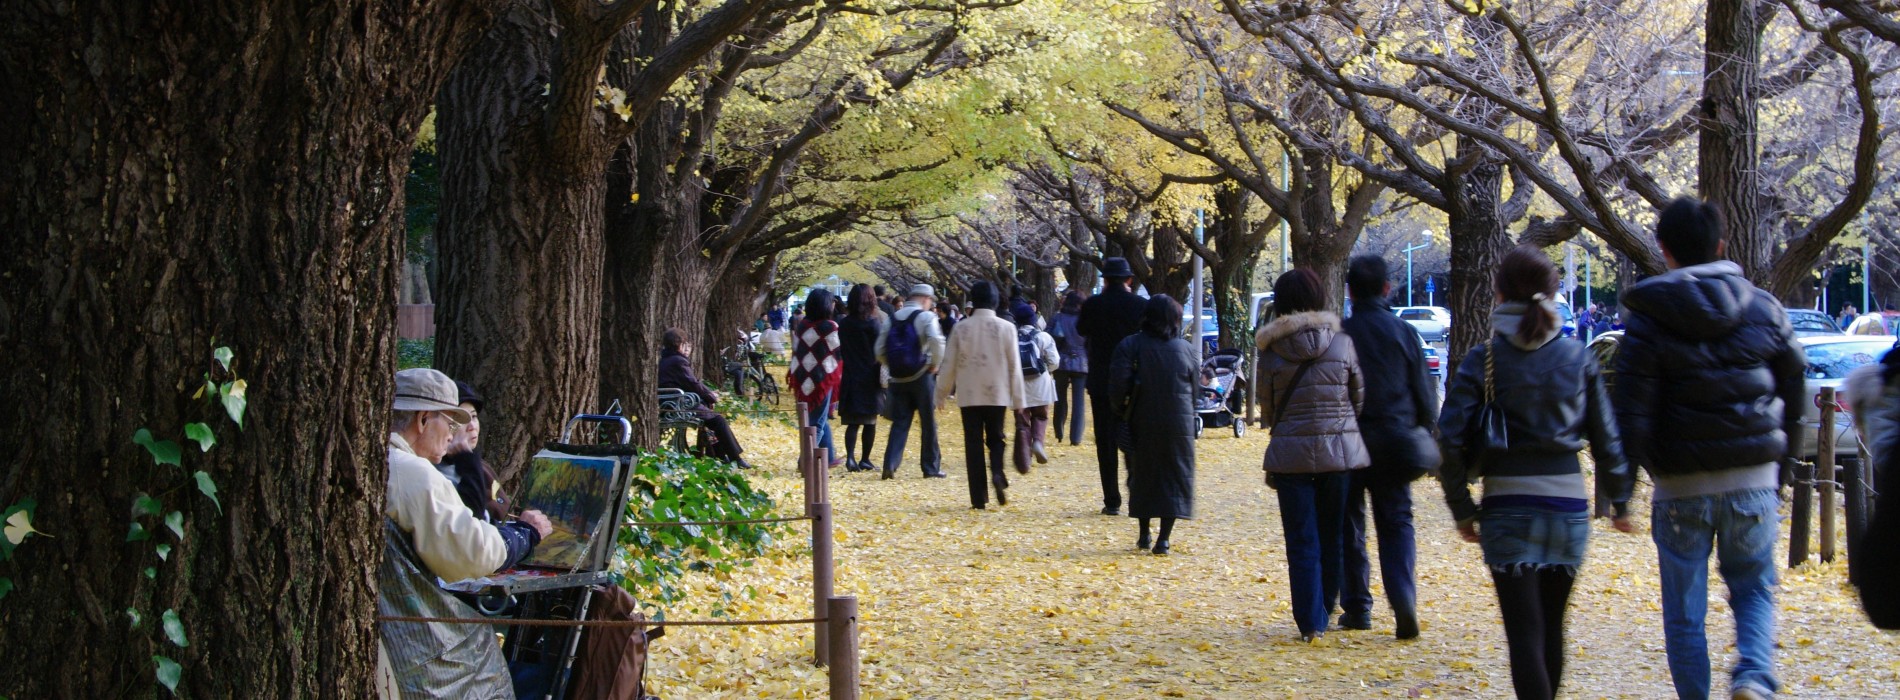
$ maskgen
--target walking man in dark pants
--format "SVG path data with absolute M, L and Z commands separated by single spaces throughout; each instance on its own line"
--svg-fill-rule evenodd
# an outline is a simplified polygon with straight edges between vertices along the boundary
M 1126 337 L 1137 332 L 1146 301 L 1132 291 L 1132 269 L 1125 258 L 1111 257 L 1104 260 L 1102 272 L 1104 287 L 1102 293 L 1090 298 L 1083 304 L 1076 324 L 1077 330 L 1086 340 L 1090 377 L 1087 386 L 1094 422 L 1096 448 L 1103 491 L 1103 515 L 1119 515 L 1121 501 L 1117 438 L 1122 420 L 1111 407 L 1114 403 L 1103 398 L 1109 387 L 1106 377 L 1115 347 Z
M 889 392 L 891 428 L 883 461 L 881 474 L 883 479 L 892 479 L 903 459 L 912 420 L 921 421 L 921 467 L 925 478 L 943 478 L 934 405 L 935 376 L 945 350 L 945 340 L 932 309 L 935 304 L 934 288 L 926 284 L 917 284 L 911 289 L 905 305 L 894 313 L 876 342 L 875 351 L 878 359 L 890 372 Z
M 1356 349 L 1363 374 L 1365 402 L 1358 424 L 1371 458 L 1371 467 L 1350 472 L 1344 569 L 1339 601 L 1343 610 L 1338 624 L 1345 629 L 1371 629 L 1370 563 L 1366 549 L 1366 502 L 1370 500 L 1383 585 L 1394 614 L 1397 639 L 1418 637 L 1415 578 L 1416 555 L 1410 482 L 1439 463 L 1431 428 L 1438 422 L 1436 386 L 1429 376 L 1417 331 L 1393 312 L 1386 300 L 1392 289 L 1383 257 L 1363 254 L 1350 260 L 1347 276 L 1353 314 L 1341 324 Z

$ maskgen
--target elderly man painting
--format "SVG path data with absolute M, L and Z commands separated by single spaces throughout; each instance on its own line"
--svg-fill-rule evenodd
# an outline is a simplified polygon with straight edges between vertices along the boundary
M 500 529 L 477 518 L 463 503 L 454 486 L 434 467 L 445 455 L 455 434 L 473 418 L 460 404 L 457 386 L 450 378 L 433 369 L 411 369 L 397 373 L 388 453 L 389 475 L 385 506 L 386 554 L 378 573 L 378 615 L 459 618 L 476 617 L 475 611 L 438 587 L 438 580 L 454 581 L 491 574 L 509 562 L 509 548 Z M 514 698 L 508 671 L 492 631 L 485 625 L 379 622 L 383 641 L 378 662 L 379 690 L 384 698 Z M 526 524 L 535 543 L 551 528 L 543 515 L 531 510 L 521 516 L 522 522 L 501 526 L 511 528 Z

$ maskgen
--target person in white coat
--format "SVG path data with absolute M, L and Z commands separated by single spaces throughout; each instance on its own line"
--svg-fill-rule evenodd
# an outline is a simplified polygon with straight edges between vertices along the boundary
M 455 435 L 473 420 L 470 412 L 460 406 L 458 387 L 449 377 L 433 369 L 409 369 L 397 373 L 388 454 L 389 468 L 385 507 L 386 552 L 378 572 L 378 614 L 388 616 L 468 618 L 476 614 L 472 608 L 438 588 L 437 581 L 457 581 L 491 574 L 504 565 L 510 552 L 498 527 L 481 520 L 463 502 L 454 486 L 437 468 Z M 483 626 L 382 621 L 378 666 L 379 693 L 384 697 L 421 698 L 514 698 L 508 670 L 492 633 Z M 526 511 L 519 520 L 533 529 L 536 541 L 551 532 L 551 524 L 539 511 Z
M 955 394 L 963 421 L 971 507 L 985 510 L 989 491 L 983 480 L 986 463 L 999 505 L 1007 505 L 1003 427 L 1005 418 L 1011 411 L 1025 408 L 1027 397 L 1016 341 L 1016 324 L 995 314 L 999 296 L 994 285 L 981 280 L 973 285 L 968 296 L 974 309 L 949 338 L 934 401 L 940 409 L 951 394 Z
M 1038 318 L 1031 305 L 1012 311 L 1017 328 L 1017 342 L 1019 361 L 1026 361 L 1023 370 L 1027 405 L 1016 413 L 1016 428 L 1012 462 L 1019 473 L 1029 473 L 1031 455 L 1040 464 L 1047 464 L 1048 458 L 1043 440 L 1049 423 L 1051 405 L 1055 402 L 1056 388 L 1053 372 L 1060 364 L 1060 355 L 1053 337 L 1037 325 Z

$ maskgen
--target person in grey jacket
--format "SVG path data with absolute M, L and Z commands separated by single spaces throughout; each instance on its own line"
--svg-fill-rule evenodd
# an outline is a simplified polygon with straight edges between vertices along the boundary
M 888 413 L 892 423 L 882 462 L 882 479 L 892 479 L 903 459 L 912 420 L 920 420 L 922 425 L 921 468 L 925 478 L 943 478 L 934 402 L 936 373 L 943 358 L 946 344 L 944 331 L 940 329 L 937 315 L 932 311 L 936 301 L 934 290 L 929 284 L 917 284 L 911 288 L 905 305 L 890 315 L 890 322 L 881 327 L 874 349 L 877 362 L 891 371 L 888 390 Z M 910 324 L 920 357 L 909 359 L 918 361 L 922 368 L 909 372 L 904 371 L 901 361 L 895 364 L 891 355 L 890 332 L 899 324 Z
M 1322 310 L 1328 305 L 1323 285 L 1313 271 L 1297 267 L 1280 276 L 1274 286 L 1276 319 L 1260 328 L 1255 338 L 1260 354 L 1260 424 L 1270 428 L 1271 436 L 1264 458 L 1267 484 L 1277 492 L 1286 547 L 1294 617 L 1301 636 L 1309 641 L 1324 634 L 1328 626 L 1329 602 L 1337 599 L 1342 574 L 1346 500 L 1351 471 L 1368 466 L 1370 460 L 1356 420 L 1363 404 L 1363 383 L 1353 344 L 1341 331 L 1338 314 Z
M 1620 444 L 1616 422 L 1593 355 L 1579 340 L 1563 338 L 1554 300 L 1558 280 L 1555 266 L 1537 249 L 1523 245 L 1506 253 L 1494 278 L 1499 304 L 1491 316 L 1494 336 L 1466 356 L 1449 388 L 1439 425 L 1444 457 L 1440 480 L 1462 538 L 1480 543 L 1499 598 L 1517 698 L 1542 700 L 1555 697 L 1563 667 L 1563 616 L 1589 536 L 1590 500 L 1578 454 L 1587 437 L 1595 466 L 1599 512 L 1613 508 L 1617 530 L 1633 531 L 1627 512 L 1632 483 Z M 1487 395 L 1505 420 L 1507 445 L 1485 445 L 1481 455 L 1473 443 Z M 1467 482 L 1477 476 L 1471 458 L 1482 461 L 1483 505 L 1473 504 Z
M 1138 419 L 1128 424 L 1132 445 L 1128 453 L 1129 516 L 1139 519 L 1138 549 L 1150 549 L 1151 519 L 1160 518 L 1160 531 L 1152 546 L 1153 554 L 1164 555 L 1170 551 L 1170 538 L 1176 519 L 1192 518 L 1195 463 L 1194 432 L 1198 369 L 1192 346 L 1181 335 L 1182 307 L 1165 294 L 1148 299 L 1140 320 L 1140 331 L 1123 339 L 1112 355 L 1105 396 L 1123 417 L 1138 412 Z
M 1088 354 L 1086 342 L 1077 327 L 1080 309 L 1088 294 L 1082 289 L 1071 289 L 1066 294 L 1049 332 L 1057 342 L 1060 358 L 1060 366 L 1054 373 L 1055 385 L 1054 431 L 1058 443 L 1063 439 L 1066 424 L 1071 445 L 1079 445 L 1084 423 L 1084 405 L 1088 374 Z

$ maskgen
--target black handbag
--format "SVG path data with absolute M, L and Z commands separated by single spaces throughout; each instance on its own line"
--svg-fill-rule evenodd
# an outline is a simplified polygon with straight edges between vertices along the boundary
M 1410 480 L 1416 480 L 1429 475 L 1436 476 L 1442 463 L 1442 454 L 1437 440 L 1426 426 L 1414 426 L 1406 432 L 1405 439 L 1410 442 L 1413 459 L 1409 476 Z
M 1476 483 L 1482 477 L 1486 458 L 1491 452 L 1506 450 L 1509 444 L 1508 427 L 1503 411 L 1497 407 L 1495 400 L 1494 371 L 1495 337 L 1486 343 L 1484 363 L 1484 402 L 1472 421 L 1468 425 L 1463 448 L 1467 482 Z

